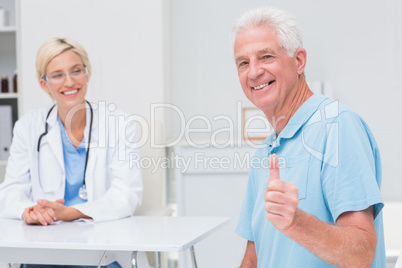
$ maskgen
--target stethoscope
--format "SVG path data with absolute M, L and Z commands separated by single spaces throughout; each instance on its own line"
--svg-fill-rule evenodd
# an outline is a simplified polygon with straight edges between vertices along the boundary
M 87 166 L 89 155 L 91 139 L 92 126 L 93 118 L 93 110 L 91 105 L 87 100 L 86 102 L 90 109 L 90 111 L 91 117 L 89 130 L 88 145 L 86 153 L 86 158 L 84 172 L 84 177 L 83 184 L 80 188 L 78 192 L 79 197 L 84 200 L 88 200 L 88 198 L 86 186 L 86 174 Z M 41 141 L 44 136 L 48 134 L 48 125 L 47 120 L 49 117 L 56 104 L 49 109 L 45 121 L 45 132 L 44 132 L 39 136 L 37 148 L 38 156 L 38 171 L 39 183 L 41 188 L 43 192 L 47 192 L 48 191 L 43 191 L 43 189 L 41 181 L 40 170 L 39 159 L 40 147 Z

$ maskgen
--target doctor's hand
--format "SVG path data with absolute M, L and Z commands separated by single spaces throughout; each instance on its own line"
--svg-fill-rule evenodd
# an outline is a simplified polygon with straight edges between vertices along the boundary
M 45 209 L 46 209 L 50 210 L 54 212 L 54 216 L 55 221 L 60 221 L 58 220 L 67 221 L 71 221 L 83 218 L 89 219 L 90 217 L 82 213 L 78 210 L 72 207 L 64 206 L 64 199 L 58 199 L 60 200 L 53 201 L 43 200 L 39 200 L 37 201 L 38 205 L 39 205 Z
M 29 225 L 44 225 L 53 224 L 57 220 L 55 211 L 52 208 L 43 206 L 38 203 L 37 205 L 30 207 L 26 208 L 23 213 L 22 217 L 25 223 Z M 64 203 L 64 200 L 60 200 L 55 201 L 59 203 Z
M 279 173 L 278 160 L 277 154 L 272 154 L 269 159 L 269 179 L 267 188 L 264 196 L 265 202 L 265 209 L 267 212 L 266 218 L 273 224 L 273 226 L 280 230 L 284 230 L 290 227 L 294 222 L 296 215 L 299 200 L 298 197 L 298 190 L 296 185 L 287 182 L 281 181 Z

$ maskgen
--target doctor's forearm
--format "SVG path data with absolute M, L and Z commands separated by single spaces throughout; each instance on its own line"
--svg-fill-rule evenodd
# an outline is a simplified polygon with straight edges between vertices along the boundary
M 58 211 L 56 211 L 56 219 L 58 220 L 69 221 L 73 221 L 75 220 L 84 218 L 85 219 L 90 219 L 92 218 L 84 214 L 80 211 L 72 207 L 64 207 L 62 210 Z

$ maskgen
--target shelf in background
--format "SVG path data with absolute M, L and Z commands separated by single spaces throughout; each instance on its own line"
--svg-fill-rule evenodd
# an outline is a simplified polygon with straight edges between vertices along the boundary
M 11 99 L 18 98 L 18 93 L 0 93 L 0 99 Z
M 16 27 L 14 26 L 3 26 L 5 27 L 0 27 L 0 33 L 3 33 L 16 32 Z

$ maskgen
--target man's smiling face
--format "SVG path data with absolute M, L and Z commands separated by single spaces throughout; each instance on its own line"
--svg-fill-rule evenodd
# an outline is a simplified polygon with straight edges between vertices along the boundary
M 246 96 L 252 103 L 265 112 L 269 111 L 273 112 L 277 109 L 282 109 L 286 104 L 286 100 L 293 90 L 297 90 L 298 64 L 296 58 L 288 56 L 284 48 L 279 46 L 276 33 L 272 28 L 263 26 L 248 28 L 238 33 L 234 46 L 234 54 L 240 82 L 243 90 Z

